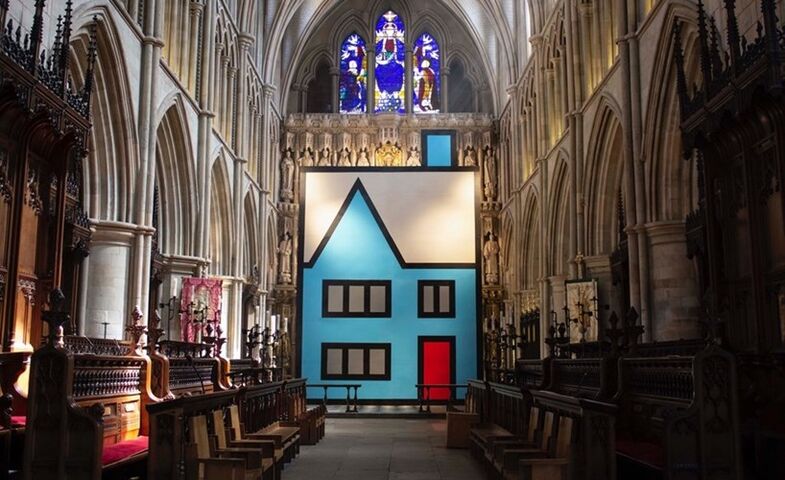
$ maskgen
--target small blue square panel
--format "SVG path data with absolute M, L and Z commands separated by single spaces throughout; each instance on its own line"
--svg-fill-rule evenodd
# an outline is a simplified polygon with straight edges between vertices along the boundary
M 428 167 L 452 167 L 453 150 L 452 139 L 452 135 L 447 133 L 426 134 L 427 156 L 424 163 Z

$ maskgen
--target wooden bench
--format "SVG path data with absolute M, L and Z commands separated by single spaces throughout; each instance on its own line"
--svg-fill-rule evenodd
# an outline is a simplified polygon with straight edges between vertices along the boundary
M 230 447 L 221 442 L 222 435 L 221 429 L 216 427 L 215 415 L 213 421 L 215 435 L 208 434 L 208 417 L 199 415 L 189 418 L 189 442 L 186 446 L 186 456 L 189 474 L 186 478 L 197 480 L 227 479 L 232 480 L 272 480 L 276 478 L 274 461 L 270 458 L 264 458 L 262 450 L 256 448 L 248 448 Z M 213 412 L 220 419 L 222 415 L 218 409 Z
M 616 446 L 620 468 L 626 475 L 633 474 L 641 478 L 677 478 L 681 475 L 691 475 L 708 470 L 725 473 L 716 478 L 741 478 L 740 464 L 738 387 L 735 360 L 731 353 L 712 345 L 692 356 L 677 356 L 661 358 L 643 357 L 622 358 L 619 363 L 619 391 L 615 398 L 620 411 L 616 434 Z
M 263 478 L 279 478 L 284 464 L 292 460 L 299 450 L 299 427 L 288 422 L 284 398 L 285 384 L 280 382 L 182 397 L 146 406 L 150 417 L 150 450 L 148 463 L 147 478 L 159 480 L 179 479 L 258 478 L 253 475 L 261 474 Z M 293 380 L 295 386 L 305 381 Z M 256 456 L 261 458 L 261 465 L 255 461 Z
M 240 438 L 263 440 L 270 440 L 274 442 L 276 449 L 282 456 L 283 463 L 288 463 L 294 459 L 299 452 L 300 446 L 300 431 L 298 423 L 287 420 L 287 407 L 285 399 L 285 382 L 275 382 L 266 384 L 244 387 L 239 390 L 237 394 L 238 400 L 237 404 L 238 408 L 240 425 L 231 425 Z
M 552 411 L 545 411 L 542 422 L 535 430 L 534 441 L 498 440 L 492 443 L 492 448 L 486 458 L 486 468 L 491 478 L 516 479 L 546 478 L 556 480 L 568 480 L 569 454 L 573 432 L 573 419 L 568 416 L 558 416 Z
M 148 440 L 146 433 L 143 405 L 155 400 L 149 393 L 148 364 L 147 358 L 132 356 L 103 356 L 87 354 L 76 355 L 51 343 L 33 353 L 31 369 L 30 397 L 24 457 L 25 461 L 25 478 L 65 478 L 66 469 L 73 478 L 93 479 L 119 477 L 142 471 L 147 452 Z
M 471 396 L 474 410 L 480 417 L 480 422 L 470 429 L 469 439 L 470 449 L 474 457 L 484 461 L 488 453 L 492 441 L 499 438 L 511 438 L 523 435 L 526 430 L 529 407 L 528 400 L 520 389 L 514 386 L 474 381 L 469 382 L 469 395 Z
M 309 409 L 307 404 L 306 383 L 305 379 L 287 381 L 284 386 L 284 390 L 287 412 L 286 416 L 288 420 L 297 424 L 300 429 L 300 439 L 301 445 L 316 445 L 324 436 L 325 432 L 326 410 L 326 406 L 320 405 Z

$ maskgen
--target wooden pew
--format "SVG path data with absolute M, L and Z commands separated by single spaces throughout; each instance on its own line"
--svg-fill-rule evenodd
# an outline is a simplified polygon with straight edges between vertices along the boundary
M 299 425 L 302 445 L 315 445 L 323 437 L 325 432 L 326 406 L 321 405 L 308 409 L 307 403 L 306 384 L 305 379 L 287 381 L 284 386 L 284 390 L 287 412 L 286 416 L 288 420 Z
M 620 411 L 616 434 L 616 447 L 621 468 L 643 478 L 679 478 L 683 475 L 704 479 L 707 471 L 717 472 L 713 478 L 742 479 L 739 439 L 738 383 L 734 356 L 717 346 L 712 345 L 692 356 L 677 356 L 661 358 L 643 357 L 622 358 L 619 363 L 619 390 L 615 398 Z
M 181 397 L 147 406 L 150 420 L 150 445 L 147 478 L 157 480 L 194 479 L 207 474 L 198 467 L 211 462 L 218 469 L 220 462 L 214 459 L 225 454 L 214 448 L 205 451 L 204 442 L 199 446 L 200 440 L 188 436 L 197 417 L 207 417 L 208 433 L 227 455 L 234 449 L 257 451 L 262 455 L 264 475 L 277 475 L 284 463 L 294 458 L 299 448 L 299 429 L 287 423 L 284 396 L 284 382 L 277 382 L 223 391 Z M 201 477 L 206 478 L 244 478 L 245 472 L 240 467 L 234 467 L 230 473 L 222 472 L 223 477 Z M 235 460 L 230 459 L 223 463 L 241 465 Z M 229 435 L 221 435 L 227 428 Z M 246 464 L 244 468 L 248 470 L 251 464 Z M 184 444 L 189 446 L 185 449 L 181 448 Z
M 487 460 L 487 467 L 491 477 L 504 479 L 531 478 L 552 478 L 541 476 L 545 473 L 557 473 L 553 480 L 567 479 L 568 454 L 573 433 L 572 418 L 565 416 L 557 416 L 553 411 L 546 411 L 534 444 L 528 443 L 503 442 L 496 445 Z
M 474 406 L 474 413 L 480 414 L 480 423 L 470 429 L 469 441 L 472 454 L 483 462 L 486 457 L 492 441 L 499 438 L 519 437 L 525 434 L 529 408 L 529 401 L 518 387 L 487 382 L 469 381 L 469 390 Z
M 235 480 L 260 480 L 262 473 L 262 460 L 260 452 L 245 452 L 244 456 L 236 453 L 232 455 L 225 451 L 217 451 L 208 432 L 206 416 L 194 416 L 189 419 L 189 442 L 186 446 L 186 453 L 188 474 L 185 478 L 192 480 L 226 479 Z
M 202 452 L 198 452 L 197 442 L 188 436 L 191 426 L 191 418 L 207 415 L 216 410 L 225 410 L 236 402 L 237 392 L 229 390 L 202 395 L 196 395 L 169 400 L 146 406 L 149 415 L 150 441 L 147 468 L 147 478 L 159 480 L 179 480 L 199 478 L 199 464 L 195 459 L 211 457 L 209 453 L 204 451 L 204 444 L 201 443 Z M 225 476 L 232 479 L 237 477 Z M 189 445 L 188 449 L 182 446 Z
M 30 397 L 25 449 L 25 478 L 58 478 L 66 469 L 86 478 L 125 478 L 143 472 L 148 448 L 146 405 L 159 401 L 150 391 L 150 360 L 139 351 L 132 342 L 110 342 L 82 337 L 66 337 L 61 345 L 49 342 L 32 356 Z M 68 449 L 58 448 L 68 444 Z
M 152 364 L 151 388 L 153 393 L 160 398 L 170 398 L 198 394 L 203 394 L 226 389 L 221 379 L 222 366 L 221 361 L 213 356 L 214 346 L 207 344 L 200 344 L 170 341 L 161 341 L 156 345 L 152 343 L 149 347 L 149 353 Z
M 300 448 L 300 430 L 298 424 L 287 419 L 287 407 L 285 399 L 285 382 L 275 382 L 266 384 L 243 387 L 237 393 L 240 425 L 231 425 L 238 436 L 232 439 L 242 438 L 274 441 L 277 452 L 281 454 L 283 463 L 288 463 L 296 457 Z
M 252 452 L 260 456 L 262 472 L 265 478 L 276 479 L 280 479 L 280 472 L 282 467 L 281 458 L 276 456 L 274 441 L 243 439 L 231 439 L 232 425 L 231 418 L 237 414 L 236 405 L 231 405 L 228 411 L 216 410 L 212 412 L 212 422 L 215 441 L 215 450 L 220 454 L 225 454 L 248 452 Z

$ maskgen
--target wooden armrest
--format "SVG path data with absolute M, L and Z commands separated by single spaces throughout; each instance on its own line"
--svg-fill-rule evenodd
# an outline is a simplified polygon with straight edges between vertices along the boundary
M 557 480 L 566 478 L 569 465 L 569 460 L 565 458 L 550 458 L 548 459 L 541 459 L 521 460 L 519 466 L 517 478 L 524 480 Z
M 204 466 L 204 478 L 219 478 L 228 480 L 243 479 L 245 472 L 244 461 L 240 459 L 224 458 L 209 458 L 205 459 L 198 459 L 199 463 Z
M 506 451 L 532 451 L 541 452 L 541 449 L 531 443 L 510 441 L 511 442 L 496 442 L 490 446 L 488 453 L 492 458 L 497 459 L 503 457 Z
M 532 458 L 530 459 L 523 459 L 519 460 L 519 465 L 524 466 L 553 465 L 565 465 L 569 464 L 569 458 Z
M 234 440 L 230 441 L 230 447 L 237 448 L 255 448 L 261 450 L 263 456 L 269 458 L 274 457 L 275 443 L 271 441 L 263 440 L 244 439 L 242 440 Z
M 262 457 L 259 449 L 237 448 L 224 448 L 216 451 L 220 458 L 231 458 L 243 460 L 247 468 L 258 468 L 262 463 Z
M 273 441 L 278 447 L 282 443 L 282 439 L 280 435 L 273 435 L 267 434 L 255 433 L 246 435 L 247 439 L 258 440 L 264 440 Z
M 513 471 L 517 470 L 520 460 L 535 459 L 547 458 L 547 452 L 537 449 L 507 449 L 500 456 L 500 463 L 503 471 Z

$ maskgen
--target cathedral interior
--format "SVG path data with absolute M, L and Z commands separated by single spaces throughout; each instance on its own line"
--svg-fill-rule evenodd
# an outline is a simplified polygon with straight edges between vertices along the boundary
M 0 0 L 0 480 L 297 480 L 301 479 L 774 480 L 785 478 L 785 35 L 785 0 Z

